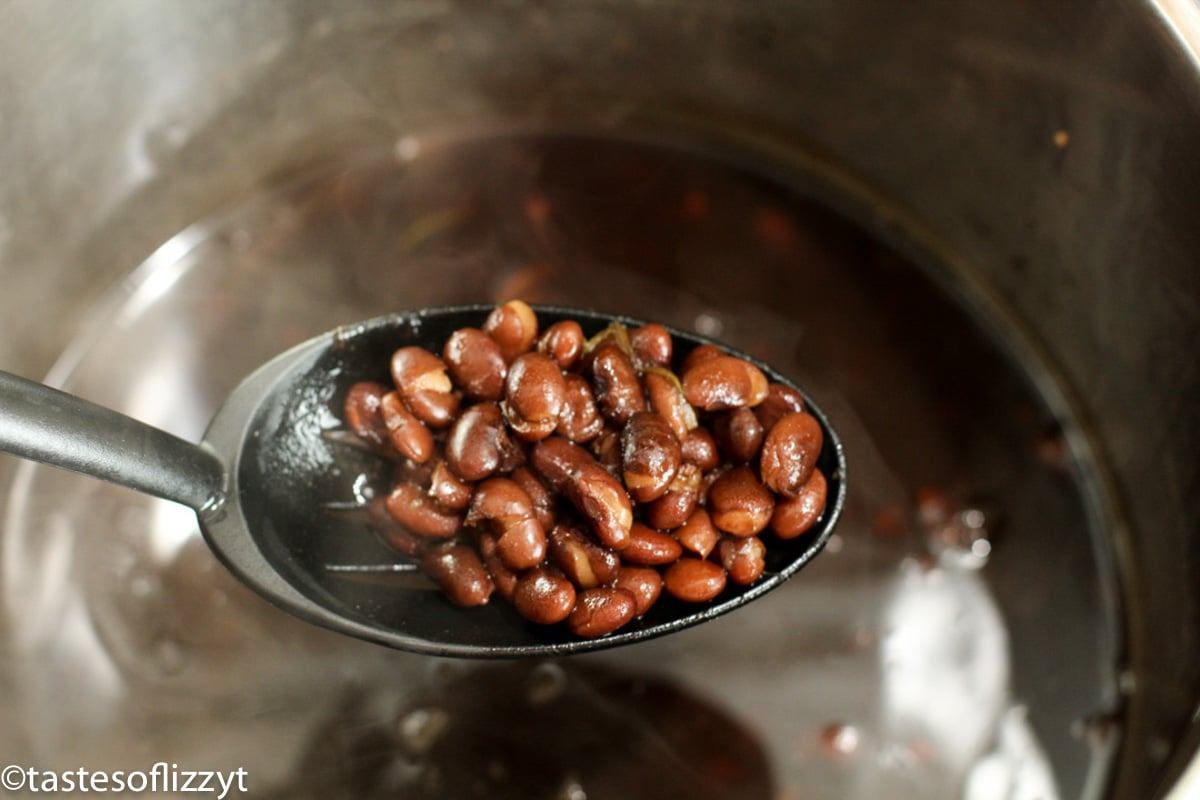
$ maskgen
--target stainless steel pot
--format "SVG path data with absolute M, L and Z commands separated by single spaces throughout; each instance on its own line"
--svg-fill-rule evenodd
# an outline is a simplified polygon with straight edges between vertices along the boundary
M 822 174 L 838 203 L 904 252 L 936 260 L 935 274 L 1027 364 L 1041 394 L 1065 423 L 1066 442 L 1089 485 L 1098 536 L 1095 554 L 1043 551 L 1051 557 L 1094 559 L 1119 574 L 1119 596 L 1107 596 L 1125 634 L 1113 644 L 1110 718 L 1089 720 L 1081 729 L 1116 755 L 1111 766 L 1074 769 L 1068 784 L 1090 797 L 1142 798 L 1166 794 L 1195 756 L 1200 678 L 1200 489 L 1197 345 L 1200 341 L 1200 228 L 1195 224 L 1200 116 L 1196 7 L 1187 2 L 940 3 L 492 2 L 201 4 L 116 1 L 104 4 L 22 3 L 0 8 L 0 368 L 34 376 L 45 375 L 69 344 L 121 325 L 110 304 L 90 329 L 84 319 L 106 290 L 149 256 L 168 262 L 192 246 L 175 234 L 350 155 L 393 148 L 401 160 L 414 155 L 427 132 L 543 126 L 672 137 Z M 0 692 L 27 699 L 13 729 L 0 732 L 0 752 L 60 754 L 37 721 L 52 712 L 29 701 L 22 683 L 35 664 L 68 685 L 80 680 L 78 664 L 67 670 L 14 598 L 47 563 L 10 543 L 1 561 L 10 613 L 0 657 Z M 296 636 L 272 651 L 277 662 L 296 649 L 328 675 L 374 657 Z M 6 537 L 18 518 L 15 464 L 4 461 Z M 133 293 L 145 304 L 178 287 L 142 283 Z M 83 357 L 78 345 L 54 372 L 64 382 Z M 243 741 L 254 721 L 226 722 L 232 740 Z M 95 682 L 84 681 L 73 702 L 92 702 Z M 1068 639 L 1077 619 L 1046 621 Z M 1053 705 L 1054 685 L 1027 690 Z M 167 701 L 186 705 L 186 692 L 167 690 Z

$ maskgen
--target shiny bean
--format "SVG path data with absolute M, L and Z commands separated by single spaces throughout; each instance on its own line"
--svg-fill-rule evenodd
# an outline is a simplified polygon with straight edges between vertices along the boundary
M 436 501 L 441 508 L 450 511 L 462 511 L 467 507 L 471 498 L 472 490 L 471 485 L 457 477 L 443 459 L 438 459 L 434 464 L 429 480 L 429 488 L 427 494 Z
M 669 534 L 655 530 L 640 522 L 635 521 L 631 527 L 629 544 L 620 553 L 621 559 L 628 563 L 645 566 L 658 566 L 672 563 L 682 555 L 682 548 L 679 542 Z
M 728 460 L 734 463 L 747 463 L 753 461 L 758 454 L 764 438 L 764 430 L 753 410 L 746 408 L 740 408 L 717 413 L 712 422 L 712 432 L 721 454 Z
M 571 582 L 561 575 L 545 567 L 537 567 L 521 575 L 516 584 L 513 596 L 513 603 L 519 613 L 527 619 L 540 624 L 554 624 L 567 618 L 575 607 L 577 593 Z
M 483 605 L 487 603 L 493 590 L 493 583 L 478 554 L 471 548 L 465 545 L 449 545 L 432 549 L 423 556 L 421 563 L 422 570 L 436 581 L 450 600 L 459 606 L 470 607 Z
M 398 523 L 387 510 L 386 497 L 376 497 L 369 505 L 368 510 L 370 525 L 383 540 L 388 545 L 402 554 L 411 556 L 419 554 L 427 542 Z
M 758 479 L 748 466 L 738 466 L 727 471 L 714 482 L 708 492 L 707 507 L 715 526 L 721 531 L 743 537 L 755 535 L 764 529 L 770 521 L 774 507 L 774 499 L 771 493 Z
M 643 380 L 650 410 L 661 416 L 668 424 L 678 440 L 683 443 L 690 431 L 697 428 L 698 422 L 695 410 L 685 397 L 678 379 L 674 374 L 660 368 L 650 368 L 644 373 Z
M 505 397 L 503 408 L 506 419 L 518 437 L 526 441 L 534 441 L 545 438 L 554 432 L 566 393 L 566 384 L 561 371 L 553 359 L 540 353 L 525 353 L 517 358 L 509 368 L 505 384 Z
M 614 587 L 601 587 L 589 589 L 579 593 L 575 607 L 568 619 L 568 626 L 575 635 L 587 638 L 594 638 L 611 633 L 629 622 L 635 616 L 637 602 L 632 594 L 622 589 Z
M 573 367 L 582 355 L 585 339 L 581 326 L 575 320 L 565 320 L 553 324 L 543 332 L 537 343 L 537 351 L 554 359 L 560 368 L 565 370 Z
M 615 428 L 604 428 L 598 436 L 590 443 L 591 451 L 597 460 L 610 474 L 619 475 L 621 471 L 621 457 L 620 434 Z
M 629 544 L 629 532 L 633 519 L 631 500 L 620 482 L 605 470 L 587 451 L 560 437 L 551 437 L 535 444 L 531 452 L 531 462 L 534 468 L 554 490 L 567 497 L 590 525 L 601 543 L 619 551 Z
M 639 503 L 646 503 L 661 497 L 667 490 L 682 462 L 682 454 L 679 442 L 664 419 L 654 412 L 638 412 L 631 417 L 622 431 L 620 440 L 623 481 L 632 498 Z
M 591 588 L 612 582 L 617 576 L 621 561 L 614 551 L 597 543 L 584 533 L 571 526 L 559 524 L 553 528 L 548 538 L 548 558 L 573 584 L 582 589 Z
M 519 356 L 532 348 L 538 333 L 537 315 L 529 305 L 519 300 L 511 300 L 495 308 L 489 315 L 482 329 L 497 342 L 506 361 L 510 363 Z
M 663 574 L 664 587 L 668 593 L 677 598 L 689 602 L 705 602 L 713 599 L 722 592 L 726 584 L 726 573 L 720 565 L 710 561 L 689 557 L 683 557 L 666 568 Z
M 661 530 L 673 530 L 681 526 L 691 517 L 699 502 L 702 475 L 698 467 L 690 462 L 683 462 L 664 495 L 644 507 L 645 519 L 651 527 Z
M 516 482 L 508 478 L 493 477 L 480 484 L 472 496 L 466 522 L 473 525 L 485 521 L 497 537 L 497 552 L 504 563 L 513 570 L 519 571 L 534 567 L 542 561 L 546 553 L 546 535 L 536 516 L 531 498 Z
M 420 347 L 403 347 L 394 352 L 391 362 L 391 371 L 393 379 L 406 407 L 421 421 L 433 428 L 446 427 L 452 422 L 459 409 L 459 398 L 453 391 L 453 385 L 441 358 Z
M 448 538 L 456 534 L 461 528 L 462 520 L 458 514 L 442 510 L 434 500 L 426 495 L 419 486 L 409 483 L 401 483 L 396 485 L 386 499 L 386 507 L 388 512 L 398 523 L 414 533 L 425 537 L 438 538 Z
M 720 534 L 713 523 L 707 510 L 699 507 L 682 526 L 672 533 L 675 537 L 686 550 L 706 559 L 716 546 L 720 539 Z
M 811 529 L 824 510 L 827 498 L 827 481 L 820 469 L 814 469 L 811 477 L 798 494 L 792 498 L 783 498 L 777 501 L 769 527 L 782 539 L 791 539 L 799 536 Z
M 770 430 L 763 443 L 760 461 L 760 474 L 764 483 L 774 491 L 788 498 L 797 497 L 813 473 L 823 445 L 823 432 L 817 420 L 810 414 L 799 412 L 783 416 Z
M 506 600 L 511 602 L 514 595 L 519 575 L 504 563 L 497 550 L 497 538 L 493 533 L 485 532 L 479 536 L 479 550 L 485 567 L 492 580 L 496 591 Z
M 717 445 L 712 435 L 706 428 L 698 427 L 688 432 L 687 436 L 682 442 L 682 453 L 685 460 L 697 465 L 702 473 L 706 473 L 716 468 L 721 463 Z
M 481 403 L 469 408 L 459 416 L 450 430 L 446 442 L 446 461 L 457 476 L 466 481 L 476 481 L 484 479 L 499 471 L 509 471 L 519 464 L 521 459 L 520 449 L 509 437 L 499 405 L 494 403 Z
M 497 401 L 503 398 L 505 378 L 507 374 L 507 364 L 497 342 L 478 328 L 463 328 L 452 334 L 443 348 L 443 357 L 453 381 L 461 388 L 468 399 L 478 401 Z
M 645 410 L 646 404 L 638 374 L 630 358 L 619 348 L 611 344 L 604 344 L 592 354 L 591 363 L 592 380 L 595 398 L 602 413 L 606 418 L 618 425 L 623 425 L 635 413 Z
M 671 336 L 665 327 L 656 323 L 649 323 L 631 331 L 629 335 L 632 349 L 635 355 L 643 367 L 648 366 L 668 367 L 672 361 L 673 345 Z
M 744 407 L 752 407 L 762 402 L 767 396 L 768 384 L 766 377 L 757 367 L 745 360 L 730 356 L 718 356 L 696 364 L 680 374 L 685 396 L 694 407 L 708 411 L 714 411 Z
M 387 388 L 375 382 L 365 381 L 354 384 L 348 392 L 343 405 L 344 417 L 348 427 L 358 436 L 366 442 L 378 446 L 385 444 L 389 438 L 387 427 L 381 413 L 381 399 L 387 392 Z
M 530 468 L 522 466 L 514 470 L 510 476 L 530 497 L 533 503 L 535 515 L 545 531 L 551 530 L 554 526 L 557 516 L 557 503 L 555 497 L 546 486 Z
M 790 413 L 805 411 L 803 396 L 796 390 L 781 383 L 771 383 L 768 387 L 767 396 L 762 403 L 754 407 L 754 412 L 765 431 L 769 431 L 778 420 Z
M 616 579 L 613 584 L 615 588 L 622 589 L 630 593 L 635 598 L 635 617 L 641 617 L 653 606 L 661 594 L 663 583 L 661 574 L 655 568 L 624 565 L 619 570 Z
M 756 536 L 748 537 L 723 537 L 718 546 L 718 557 L 731 582 L 741 585 L 748 585 L 759 579 L 765 570 L 765 544 Z
M 427 462 L 432 456 L 434 451 L 434 442 L 432 433 L 403 403 L 397 392 L 390 392 L 383 396 L 380 406 L 381 416 L 385 424 L 390 444 L 400 453 L 413 462 L 419 464 Z
M 711 359 L 725 355 L 724 351 L 715 345 L 711 344 L 701 344 L 691 350 L 684 358 L 680 366 L 679 373 L 681 374 L 688 371 L 699 364 Z
M 586 443 L 596 438 L 604 428 L 604 420 L 597 407 L 589 383 L 581 376 L 573 372 L 564 376 L 565 393 L 556 428 L 557 433 L 576 443 Z

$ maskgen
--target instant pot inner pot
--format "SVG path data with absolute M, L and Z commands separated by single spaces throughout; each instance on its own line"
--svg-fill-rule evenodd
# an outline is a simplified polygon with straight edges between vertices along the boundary
M 5 601 L 20 652 L 6 718 L 20 721 L 34 763 L 130 770 L 164 760 L 197 769 L 246 769 L 255 796 L 599 798 L 1081 798 L 1102 792 L 1123 721 L 1122 619 L 1099 495 L 1062 431 L 1074 423 L 1037 390 L 1049 379 L 944 264 L 876 226 L 864 200 L 831 190 L 834 181 L 790 163 L 663 140 L 510 130 L 467 137 L 403 137 L 391 148 L 328 162 L 179 233 L 102 303 L 55 373 L 66 388 L 195 440 L 219 401 L 249 370 L 285 347 L 337 325 L 403 309 L 508 298 L 601 309 L 696 330 L 754 354 L 811 390 L 844 434 L 850 468 L 847 513 L 824 555 L 779 591 L 726 617 L 664 639 L 559 662 L 476 663 L 412 656 L 344 639 L 286 617 L 236 584 L 206 550 L 187 510 L 48 468 L 22 464 L 10 485 L 5 522 Z

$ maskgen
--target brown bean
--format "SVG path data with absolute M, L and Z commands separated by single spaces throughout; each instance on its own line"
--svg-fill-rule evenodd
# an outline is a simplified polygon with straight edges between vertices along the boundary
M 621 551 L 620 556 L 624 562 L 645 566 L 658 566 L 672 563 L 682 555 L 682 548 L 679 542 L 669 534 L 654 530 L 643 523 L 635 521 L 631 527 L 629 545 Z
M 495 308 L 489 315 L 482 329 L 497 342 L 506 361 L 510 363 L 519 356 L 532 348 L 538 333 L 537 315 L 529 305 L 519 300 L 511 300 Z
M 478 486 L 472 496 L 466 522 L 473 525 L 485 521 L 497 536 L 497 552 L 505 564 L 515 571 L 525 570 L 542 562 L 546 553 L 546 537 L 543 529 L 536 517 L 531 498 L 516 482 L 508 478 L 494 477 L 485 481 Z
M 715 345 L 711 344 L 701 344 L 692 349 L 684 358 L 680 366 L 679 373 L 681 374 L 708 360 L 726 355 L 722 349 Z
M 632 620 L 636 612 L 636 600 L 634 596 L 623 589 L 612 587 L 602 587 L 585 590 L 578 595 L 575 607 L 568 619 L 568 626 L 575 635 L 587 638 L 593 638 L 612 633 Z
M 662 369 L 651 367 L 642 376 L 650 410 L 660 415 L 668 424 L 678 440 L 683 443 L 690 431 L 697 427 L 698 422 L 695 410 L 686 399 L 678 379 L 674 374 Z
M 598 436 L 590 444 L 591 451 L 597 460 L 610 474 L 619 475 L 621 471 L 621 458 L 620 433 L 614 428 L 604 428 Z
M 737 466 L 726 472 L 714 482 L 708 493 L 707 506 L 714 525 L 721 531 L 743 537 L 755 535 L 764 529 L 770 521 L 774 506 L 774 498 L 748 466 Z
M 442 510 L 433 499 L 427 496 L 418 485 L 408 483 L 401 483 L 396 485 L 386 499 L 387 511 L 398 523 L 414 533 L 422 536 L 434 538 L 449 538 L 460 530 L 463 521 L 459 515 Z
M 449 545 L 436 548 L 426 553 L 421 562 L 422 570 L 439 584 L 449 599 L 457 605 L 466 607 L 479 606 L 487 603 L 494 587 L 492 581 L 479 556 L 473 549 L 465 545 Z
M 768 432 L 778 420 L 790 413 L 805 411 L 804 399 L 800 392 L 789 386 L 779 383 L 771 383 L 768 387 L 767 397 L 753 410 L 764 430 Z
M 635 617 L 641 617 L 653 606 L 661 594 L 663 582 L 662 577 L 655 568 L 624 565 L 620 568 L 613 587 L 627 591 L 635 598 Z
M 505 564 L 497 550 L 497 538 L 493 533 L 485 532 L 479 536 L 479 550 L 484 564 L 493 582 L 496 591 L 507 601 L 512 601 L 519 575 Z
M 457 477 L 443 459 L 439 459 L 434 463 L 429 482 L 428 495 L 436 501 L 441 508 L 450 511 L 461 511 L 466 508 L 470 500 L 472 492 L 471 485 Z
M 671 336 L 665 327 L 656 323 L 649 323 L 629 332 L 631 346 L 635 355 L 643 367 L 652 365 L 660 367 L 668 367 L 672 361 L 673 345 Z
M 654 412 L 638 412 L 631 417 L 622 431 L 620 443 L 623 481 L 633 499 L 640 503 L 646 503 L 661 497 L 667 490 L 682 462 L 682 454 L 679 442 L 664 419 Z
M 756 535 L 749 537 L 723 537 L 718 546 L 718 557 L 730 580 L 739 585 L 748 585 L 759 579 L 765 570 L 765 545 Z
M 536 475 L 532 470 L 525 466 L 521 466 L 514 470 L 509 477 L 517 483 L 530 497 L 533 503 L 535 515 L 545 531 L 552 530 L 557 518 L 557 505 L 555 497 Z
M 565 320 L 553 324 L 542 333 L 537 344 L 537 351 L 553 358 L 561 369 L 571 369 L 582 355 L 585 339 L 582 329 L 579 323 L 573 320 Z
M 746 408 L 740 408 L 717 413 L 713 419 L 711 429 L 719 450 L 727 460 L 736 463 L 747 463 L 753 461 L 758 454 L 764 438 L 764 430 L 753 410 Z
M 682 442 L 682 453 L 685 460 L 697 465 L 703 474 L 716 468 L 721 463 L 716 442 L 712 435 L 707 429 L 699 427 L 689 431 L 687 436 Z
M 668 593 L 677 598 L 689 602 L 703 602 L 711 600 L 722 592 L 726 584 L 726 573 L 720 565 L 713 562 L 690 557 L 684 557 L 668 566 L 663 575 L 664 586 Z
M 576 604 L 576 590 L 569 580 L 546 567 L 537 567 L 521 575 L 517 582 L 513 597 L 513 603 L 519 613 L 527 619 L 540 624 L 553 624 L 561 621 L 569 616 Z
M 525 353 L 517 358 L 509 369 L 505 383 L 505 399 L 502 407 L 507 421 L 519 438 L 529 442 L 545 438 L 554 432 L 566 392 L 566 385 L 561 371 L 553 359 L 540 353 Z
M 730 356 L 719 356 L 701 362 L 680 374 L 685 396 L 693 406 L 708 411 L 713 411 L 744 407 L 752 407 L 762 402 L 767 395 L 768 385 L 766 377 L 757 367 L 745 360 Z
M 452 422 L 459 409 L 459 398 L 453 391 L 453 385 L 446 371 L 446 364 L 436 355 L 420 347 L 411 346 L 398 349 L 392 356 L 391 371 L 393 379 L 406 407 L 420 420 L 431 427 L 440 428 L 447 426 Z
M 446 461 L 457 476 L 466 481 L 475 481 L 485 479 L 498 471 L 505 472 L 520 464 L 521 450 L 509 437 L 499 405 L 495 403 L 479 403 L 462 413 L 451 428 L 446 443 Z
M 686 550 L 706 559 L 716 546 L 720 538 L 720 534 L 714 525 L 707 510 L 699 507 L 692 515 L 684 525 L 674 531 L 674 536 Z
M 490 336 L 475 328 L 463 328 L 453 333 L 447 341 L 443 349 L 443 357 L 453 381 L 461 388 L 468 399 L 479 401 L 498 401 L 503 397 L 504 383 L 507 372 L 507 364 L 499 346 Z
M 590 386 L 586 379 L 576 373 L 570 373 L 564 376 L 565 388 L 564 399 L 557 423 L 556 432 L 574 442 L 583 443 L 593 440 L 600 434 L 604 426 L 604 421 L 595 403 Z
M 386 497 L 376 497 L 368 506 L 369 524 L 384 541 L 388 545 L 402 554 L 412 556 L 418 554 L 424 547 L 427 541 L 413 533 L 398 523 L 387 510 Z
M 387 389 L 379 383 L 364 381 L 353 384 L 347 394 L 343 405 L 344 415 L 347 425 L 358 437 L 371 444 L 379 446 L 385 444 L 389 438 L 386 424 L 382 417 L 381 406 L 382 397 L 387 393 Z
M 620 559 L 614 551 L 599 544 L 582 532 L 569 525 L 560 524 L 554 527 L 548 537 L 548 559 L 557 567 L 579 588 L 586 589 L 609 583 L 615 579 L 620 565 Z
M 434 453 L 434 442 L 432 433 L 403 403 L 397 392 L 388 392 L 381 400 L 380 409 L 388 434 L 390 444 L 400 453 L 415 463 L 426 463 Z
M 661 530 L 673 530 L 684 524 L 692 515 L 699 501 L 701 480 L 701 472 L 695 464 L 683 462 L 664 495 L 644 507 L 645 520 L 651 527 Z
M 531 462 L 534 468 L 554 490 L 567 497 L 588 522 L 602 543 L 619 551 L 629 544 L 629 531 L 633 521 L 631 501 L 620 482 L 595 461 L 587 451 L 560 437 L 551 437 L 535 444 L 531 452 Z
M 781 498 L 776 504 L 769 527 L 782 539 L 791 539 L 799 536 L 811 529 L 824 510 L 827 498 L 827 481 L 820 469 L 814 469 L 811 477 L 798 494 L 793 498 Z
M 602 413 L 609 420 L 622 426 L 634 413 L 645 410 L 646 406 L 641 384 L 636 370 L 630 358 L 617 346 L 606 343 L 591 354 L 591 373 L 595 398 Z
M 774 491 L 786 497 L 796 497 L 812 475 L 823 445 L 823 432 L 816 418 L 804 411 L 783 416 L 771 429 L 763 443 L 760 462 L 760 474 L 764 483 Z

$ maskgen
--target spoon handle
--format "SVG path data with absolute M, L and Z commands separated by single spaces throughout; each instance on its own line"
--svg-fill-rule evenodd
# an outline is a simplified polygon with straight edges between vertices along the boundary
M 208 450 L 129 417 L 36 382 L 0 370 L 0 451 L 71 470 L 189 506 L 198 511 L 218 500 L 223 489 L 225 469 L 220 459 Z

